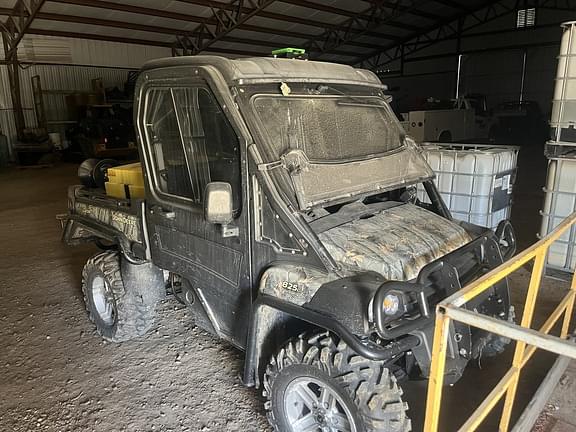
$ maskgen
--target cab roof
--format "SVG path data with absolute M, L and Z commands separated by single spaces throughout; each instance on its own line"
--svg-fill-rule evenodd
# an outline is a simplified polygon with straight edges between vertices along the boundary
M 351 84 L 375 87 L 386 88 L 373 72 L 363 69 L 357 69 L 347 65 L 333 63 L 293 59 L 262 57 L 231 59 L 224 57 L 199 55 L 197 56 L 188 56 L 164 58 L 148 62 L 143 66 L 142 71 L 164 68 L 178 68 L 212 66 L 220 72 L 229 85 L 238 84 L 238 85 L 271 82 L 311 82 Z

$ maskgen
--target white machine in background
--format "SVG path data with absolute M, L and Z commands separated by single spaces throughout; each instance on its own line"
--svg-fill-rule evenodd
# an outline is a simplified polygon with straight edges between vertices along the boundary
M 463 97 L 453 100 L 451 108 L 439 108 L 417 110 L 401 114 L 403 119 L 401 123 L 407 133 L 418 143 L 429 142 L 456 142 L 475 139 L 489 139 L 490 129 L 492 125 L 492 120 L 487 111 L 485 100 L 481 95 L 474 97 Z

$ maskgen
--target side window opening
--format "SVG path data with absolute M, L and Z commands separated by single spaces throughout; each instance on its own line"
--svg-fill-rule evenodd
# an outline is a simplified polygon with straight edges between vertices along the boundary
M 146 114 L 146 125 L 149 143 L 153 157 L 157 186 L 160 191 L 170 195 L 193 199 L 192 187 L 178 126 L 178 122 L 174 108 L 172 93 L 168 88 L 152 89 L 148 94 L 148 108 Z
M 157 173 L 157 188 L 165 194 L 186 198 L 196 204 L 202 204 L 204 191 L 207 184 L 213 181 L 221 181 L 230 183 L 233 191 L 235 212 L 239 213 L 241 206 L 241 182 L 239 141 L 235 132 L 215 98 L 206 86 L 192 87 L 156 88 L 148 92 L 148 107 L 145 115 L 148 137 L 152 150 L 152 155 Z

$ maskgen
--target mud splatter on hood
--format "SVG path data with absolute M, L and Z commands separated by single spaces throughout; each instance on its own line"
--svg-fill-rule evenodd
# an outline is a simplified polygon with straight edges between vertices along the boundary
M 472 240 L 468 233 L 460 226 L 431 212 L 411 204 L 405 204 L 384 211 L 369 218 L 353 221 L 319 234 L 319 238 L 333 258 L 347 270 L 352 272 L 365 271 L 376 271 L 389 280 L 410 280 L 416 277 L 421 268 L 430 262 L 447 254 Z

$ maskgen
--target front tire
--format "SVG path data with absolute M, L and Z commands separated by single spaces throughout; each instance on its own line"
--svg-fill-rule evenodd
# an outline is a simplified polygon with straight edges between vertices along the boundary
M 264 395 L 266 399 L 265 407 L 268 419 L 276 432 L 290 432 L 323 431 L 330 432 L 342 431 L 359 432 L 407 432 L 411 430 L 411 423 L 406 414 L 408 407 L 402 399 L 403 392 L 397 384 L 396 379 L 382 362 L 369 360 L 358 355 L 343 342 L 326 333 L 316 335 L 304 334 L 291 340 L 273 356 L 267 368 L 264 378 Z
M 95 323 L 97 331 L 104 339 L 114 342 L 122 342 L 145 334 L 150 328 L 154 321 L 156 301 L 150 302 L 147 298 L 136 291 L 126 290 L 122 278 L 120 264 L 120 254 L 116 251 L 108 251 L 97 254 L 89 259 L 84 267 L 82 274 L 82 289 L 86 306 L 91 320 Z

